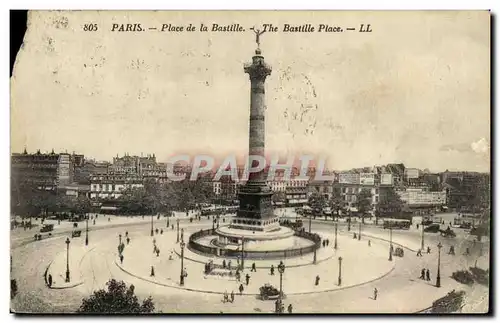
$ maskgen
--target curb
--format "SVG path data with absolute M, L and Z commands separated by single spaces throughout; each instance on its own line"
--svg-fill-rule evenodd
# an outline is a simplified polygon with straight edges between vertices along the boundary
M 52 260 L 47 267 L 44 273 L 44 279 L 46 286 L 50 289 L 67 289 L 76 287 L 81 285 L 84 284 L 85 280 L 84 279 L 73 284 L 60 287 L 58 286 L 49 286 L 47 279 L 47 277 L 48 271 L 53 262 L 53 260 Z M 81 267 L 82 262 L 89 253 L 97 247 L 92 247 L 92 248 L 86 251 L 80 261 L 78 266 Z M 83 276 L 81 272 L 80 273 L 80 278 L 84 277 Z
M 61 287 L 48 287 L 51 289 L 57 289 L 55 290 L 60 289 L 58 290 L 63 289 L 67 289 L 76 287 L 81 285 L 85 282 L 83 281 L 79 282 L 74 284 Z
M 156 285 L 194 292 L 204 293 L 209 294 L 217 294 L 222 295 L 225 293 L 220 292 L 205 290 L 183 287 L 176 286 L 163 283 L 139 276 L 130 272 L 118 264 L 116 258 L 114 262 L 119 269 L 128 274 L 138 279 L 152 283 L 156 284 Z M 375 278 L 371 280 L 352 285 L 347 286 L 333 289 L 314 291 L 303 292 L 289 293 L 285 294 L 288 296 L 303 295 L 323 293 L 334 292 L 348 289 L 357 287 L 374 282 L 385 277 L 394 271 L 395 267 L 395 261 L 394 264 L 390 270 L 381 276 Z M 258 296 L 261 294 L 251 293 L 243 293 L 240 295 L 249 296 Z M 239 293 L 235 293 L 239 295 Z
M 384 239 L 386 238 L 381 238 L 369 235 L 370 234 L 364 234 L 365 237 L 370 237 L 370 238 L 379 240 L 384 241 L 390 243 L 390 240 Z M 413 252 L 415 252 L 418 250 L 415 250 L 399 243 L 397 243 L 393 241 L 392 244 L 399 246 L 405 249 L 409 250 Z
M 139 222 L 135 223 L 130 223 L 114 224 L 107 226 L 99 226 L 92 229 L 89 226 L 89 232 L 93 231 L 97 231 L 101 230 L 118 228 L 132 226 L 142 225 L 147 224 L 151 224 L 149 223 L 144 223 Z M 31 236 L 28 240 L 28 237 L 21 240 L 20 240 L 18 245 L 11 249 L 14 250 L 20 248 L 32 243 L 36 242 Z M 51 238 L 55 238 L 60 237 L 72 232 L 74 230 L 67 230 L 69 231 L 64 231 L 54 232 L 54 233 L 51 237 Z M 41 241 L 46 240 L 45 238 Z M 11 244 L 12 246 L 12 241 Z
M 306 266 L 313 265 L 313 261 L 304 264 L 292 265 L 287 265 L 287 267 L 292 268 L 301 267 Z M 329 260 L 334 257 L 335 257 L 335 254 L 320 260 L 316 260 L 316 264 Z M 184 256 L 184 258 L 194 262 L 203 264 L 204 262 L 200 260 L 196 260 L 186 256 Z M 205 256 L 193 250 L 192 249 L 188 247 L 190 251 L 198 255 Z M 180 255 L 176 248 L 174 246 L 174 251 L 177 256 L 180 257 Z M 256 266 L 256 268 L 264 269 L 268 269 L 271 267 L 266 267 Z M 250 269 L 253 267 L 249 266 L 245 266 L 245 269 Z M 220 257 L 214 256 L 214 258 L 223 259 L 225 259 Z M 292 259 L 295 257 L 290 257 L 292 258 L 286 258 L 288 259 Z M 248 258 L 247 261 L 249 261 Z M 311 255 L 313 254 L 312 252 Z

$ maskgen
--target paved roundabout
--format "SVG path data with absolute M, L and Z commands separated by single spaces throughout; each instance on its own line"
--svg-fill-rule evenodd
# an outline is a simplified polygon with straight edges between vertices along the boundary
M 346 235 L 339 235 L 338 240 L 338 250 L 333 249 L 333 244 L 318 250 L 316 264 L 312 264 L 314 259 L 312 253 L 305 256 L 286 259 L 268 260 L 247 260 L 241 281 L 237 280 L 234 276 L 204 275 L 204 264 L 211 260 L 220 265 L 222 264 L 222 258 L 203 256 L 185 248 L 184 255 L 184 266 L 188 274 L 183 287 L 179 285 L 181 268 L 180 259 L 181 252 L 174 233 L 166 232 L 165 234 L 137 239 L 125 248 L 123 264 L 116 258 L 115 264 L 125 272 L 137 278 L 159 285 L 176 288 L 182 288 L 193 291 L 222 294 L 226 291 L 237 291 L 240 284 L 244 285 L 243 295 L 258 295 L 260 287 L 267 283 L 279 287 L 279 276 L 277 269 L 272 276 L 269 270 L 271 266 L 277 267 L 280 260 L 286 265 L 286 271 L 283 276 L 283 285 L 287 286 L 285 292 L 288 295 L 309 294 L 343 289 L 374 281 L 390 273 L 394 269 L 395 261 L 388 261 L 388 243 L 376 240 L 369 247 L 366 240 L 358 240 Z M 338 286 L 339 268 L 339 257 L 342 257 L 342 283 Z M 334 237 L 325 233 L 318 231 L 322 238 L 333 241 Z M 153 238 L 160 251 L 159 257 L 153 251 Z M 247 273 L 250 277 L 248 286 L 243 278 Z M 251 263 L 255 263 L 257 270 L 252 273 L 251 268 Z M 151 266 L 154 266 L 155 276 L 151 276 Z M 318 285 L 315 284 L 316 275 L 320 277 Z M 369 263 L 370 267 L 365 267 L 362 263 Z M 237 265 L 233 259 L 233 268 Z
M 19 294 L 12 302 L 12 310 L 20 312 L 75 312 L 83 298 L 88 296 L 95 290 L 103 288 L 111 277 L 136 286 L 136 292 L 140 298 L 152 296 L 158 310 L 165 312 L 202 313 L 268 313 L 274 311 L 273 301 L 261 301 L 254 296 L 265 282 L 279 287 L 279 273 L 271 276 L 268 268 L 272 263 L 276 267 L 278 261 L 256 261 L 257 272 L 250 272 L 250 282 L 242 296 L 238 295 L 234 303 L 225 304 L 221 302 L 221 292 L 234 290 L 237 294 L 237 283 L 223 278 L 204 278 L 203 271 L 205 258 L 185 248 L 184 266 L 188 274 L 184 287 L 179 286 L 180 263 L 179 246 L 176 242 L 176 231 L 167 230 L 165 220 L 155 220 L 155 227 L 164 228 L 164 234 L 154 235 L 161 253 L 158 258 L 154 253 L 148 218 L 122 227 L 106 227 L 90 231 L 90 246 L 84 246 L 84 238 L 72 238 L 70 246 L 70 268 L 73 283 L 80 282 L 76 277 L 81 276 L 81 284 L 62 289 L 48 288 L 43 273 L 52 273 L 55 288 L 63 285 L 66 232 L 58 236 L 57 229 L 52 238 L 13 246 L 13 277 L 18 280 Z M 487 288 L 476 284 L 471 289 L 454 281 L 450 276 L 454 270 L 471 267 L 477 259 L 480 268 L 488 268 L 486 252 L 481 258 L 459 256 L 459 249 L 470 244 L 470 240 L 453 240 L 458 256 L 451 256 L 441 253 L 442 288 L 433 287 L 437 257 L 436 250 L 419 258 L 412 252 L 419 241 L 419 235 L 411 232 L 393 232 L 393 242 L 408 247 L 403 258 L 395 257 L 393 262 L 387 261 L 388 251 L 387 232 L 378 228 L 363 228 L 362 240 L 354 240 L 345 227 L 339 227 L 338 250 L 333 249 L 332 223 L 313 222 L 312 230 L 330 240 L 330 245 L 318 251 L 317 264 L 312 264 L 312 254 L 306 258 L 285 259 L 286 269 L 283 278 L 283 289 L 287 295 L 286 304 L 292 303 L 296 312 L 307 313 L 414 313 L 430 306 L 433 300 L 443 296 L 452 289 L 465 290 L 470 295 L 468 311 L 487 311 Z M 185 228 L 187 238 L 190 233 L 210 227 L 211 222 L 207 220 L 190 223 L 184 218 L 180 226 Z M 123 265 L 119 261 L 117 248 L 119 233 L 124 237 L 127 230 L 131 239 L 130 244 L 125 247 Z M 418 279 L 421 268 L 431 268 L 432 281 L 428 282 Z M 338 256 L 343 256 L 342 267 L 342 286 L 338 286 Z M 437 244 L 438 237 L 429 235 L 427 242 L 431 246 Z M 380 291 L 377 302 L 370 298 L 375 287 Z M 155 278 L 149 277 L 152 263 L 155 268 Z M 321 276 L 319 286 L 314 285 L 315 275 Z M 447 250 L 448 241 L 443 240 L 444 247 L 442 251 Z

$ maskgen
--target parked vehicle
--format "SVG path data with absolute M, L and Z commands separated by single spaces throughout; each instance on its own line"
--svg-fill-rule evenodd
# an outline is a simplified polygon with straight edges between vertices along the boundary
M 453 230 L 452 230 L 449 228 L 445 229 L 447 230 L 439 230 L 439 231 L 441 235 L 441 236 L 446 237 L 452 237 L 452 238 L 456 237 L 456 235 Z
M 440 226 L 439 224 L 432 224 L 424 228 L 424 232 L 435 233 L 439 232 Z
M 54 227 L 54 225 L 52 224 L 45 224 L 40 230 L 40 232 L 48 232 L 53 231 Z
M 74 230 L 72 233 L 72 237 L 80 237 L 81 235 L 81 230 Z
M 276 299 L 278 298 L 280 293 L 278 289 L 269 284 L 265 284 L 264 286 L 260 287 L 260 295 L 261 299 L 265 300 L 272 299 Z

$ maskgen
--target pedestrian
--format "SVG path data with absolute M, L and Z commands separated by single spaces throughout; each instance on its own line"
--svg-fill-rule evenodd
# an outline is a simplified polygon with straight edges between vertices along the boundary
M 416 255 L 421 257 L 422 255 L 422 250 L 420 249 L 419 248 Z
M 371 247 L 371 240 L 368 240 L 368 246 Z
M 51 287 L 53 282 L 53 279 L 51 274 L 49 274 L 48 277 L 48 283 L 49 287 Z
M 431 280 L 430 276 L 430 272 L 428 268 L 426 271 L 426 280 L 429 281 Z
M 96 224 L 96 220 L 94 218 L 93 223 L 94 226 Z
M 356 233 L 353 233 L 353 239 L 357 239 L 357 237 Z
M 157 257 L 159 257 L 160 251 L 159 247 L 158 249 L 157 247 L 156 254 L 157 252 Z
M 159 232 L 158 228 L 156 228 L 155 231 L 156 234 L 160 233 Z
M 123 254 L 120 254 L 120 260 L 121 264 L 123 264 L 123 260 L 124 258 Z
M 231 303 L 235 302 L 234 301 L 235 295 L 234 296 L 234 291 L 232 291 L 230 296 L 231 298 Z
M 174 224 L 171 225 L 172 230 L 174 230 Z
M 416 224 L 417 231 L 419 228 L 419 224 Z
M 256 272 L 256 267 L 255 263 L 252 263 L 252 267 L 251 271 L 254 272 Z
M 246 284 L 248 287 L 250 279 L 250 275 L 248 274 L 247 273 L 245 278 L 246 280 Z
M 431 252 L 431 250 L 429 246 L 427 248 L 427 254 L 430 254 Z
M 280 309 L 281 305 L 280 307 L 280 301 L 278 298 L 275 302 L 275 313 L 279 313 Z
M 225 258 L 222 263 L 223 269 L 227 268 L 226 267 L 226 263 Z
M 160 231 L 161 236 L 162 234 L 163 236 L 163 232 L 164 232 L 162 228 Z
M 128 237 L 128 231 L 126 231 L 125 236 Z
M 274 270 L 275 270 L 273 265 L 271 265 L 270 272 L 271 275 L 274 275 Z
M 237 270 L 235 276 L 237 281 L 240 282 L 241 275 L 240 274 L 239 270 Z
M 454 250 L 454 246 L 450 246 L 450 250 L 449 250 L 448 254 L 453 255 L 455 254 Z
M 420 279 L 424 280 L 425 278 L 425 273 L 426 273 L 425 269 L 422 269 L 421 272 L 421 274 L 419 278 Z
M 288 313 L 291 314 L 292 314 L 293 309 L 292 304 L 289 304 L 288 309 Z
M 240 294 L 241 296 L 244 290 L 243 284 L 240 284 L 239 289 Z
M 329 246 L 329 239 L 327 239 L 326 242 L 327 242 L 327 246 Z
M 374 288 L 374 294 L 373 299 L 376 300 L 378 295 L 378 291 L 377 288 Z
M 228 295 L 227 290 L 226 290 L 223 295 L 223 303 L 229 302 L 228 301 Z
M 130 238 L 128 236 L 126 240 L 127 242 L 127 246 L 130 242 Z
M 326 245 L 326 240 L 323 240 L 322 243 L 322 247 L 325 247 Z
M 60 221 L 61 222 L 59 218 L 58 223 L 58 225 L 60 225 Z M 95 220 L 94 221 L 95 223 Z
M 315 286 L 318 286 L 319 285 L 320 277 L 318 274 L 315 279 Z
M 151 271 L 150 276 L 153 277 L 155 276 L 154 266 L 151 266 Z
M 228 269 L 231 270 L 231 260 L 229 260 L 227 266 Z

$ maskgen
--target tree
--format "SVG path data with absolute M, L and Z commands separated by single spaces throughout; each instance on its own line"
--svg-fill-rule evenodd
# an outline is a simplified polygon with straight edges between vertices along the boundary
M 126 213 L 133 214 L 138 214 L 142 213 L 147 212 L 148 206 L 150 204 L 151 199 L 147 200 L 147 196 L 146 191 L 144 187 L 129 187 L 122 191 L 122 195 L 118 198 L 121 203 L 122 207 Z
M 282 191 L 277 191 L 279 192 L 275 192 L 272 196 L 272 200 L 274 203 L 281 202 L 286 202 L 286 193 Z
M 368 213 L 372 208 L 372 194 L 370 189 L 364 188 L 356 195 L 356 206 L 362 218 L 362 222 L 364 225 L 364 220 L 366 213 Z
M 74 207 L 74 210 L 76 214 L 80 214 L 85 215 L 86 213 L 90 212 L 91 205 L 91 201 L 90 200 L 87 196 L 84 195 L 80 195 L 76 200 Z
M 393 217 L 400 214 L 402 210 L 404 203 L 396 192 L 393 187 L 385 188 L 384 194 L 381 194 L 381 198 L 377 207 L 376 214 L 375 212 L 376 218 L 376 224 L 378 224 L 379 217 Z
M 347 204 L 343 196 L 342 196 L 340 188 L 334 188 L 333 193 L 329 201 L 329 203 L 330 207 L 334 210 L 337 215 L 337 218 L 341 217 L 340 216 L 340 211 L 344 209 L 345 208 Z
M 94 292 L 90 297 L 83 299 L 80 307 L 77 312 L 81 314 L 145 314 L 152 313 L 155 307 L 152 299 L 150 296 L 141 303 L 140 303 L 137 297 L 134 293 L 134 285 L 130 285 L 128 289 L 124 282 L 111 279 L 106 284 L 108 290 L 102 289 Z

